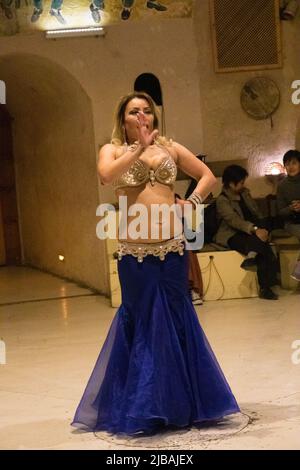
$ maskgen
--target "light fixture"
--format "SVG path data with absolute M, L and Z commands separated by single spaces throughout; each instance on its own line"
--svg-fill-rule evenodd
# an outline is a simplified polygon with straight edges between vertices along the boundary
M 281 175 L 286 173 L 285 170 L 284 166 L 279 162 L 271 162 L 266 165 L 264 169 L 264 173 L 266 176 L 275 175 Z
M 281 12 L 281 18 L 284 20 L 292 20 L 295 18 L 299 7 L 298 0 L 291 0 L 287 2 L 282 2 L 283 6 Z
M 0 80 L 0 104 L 6 104 L 6 86 L 4 81 Z
M 103 27 L 87 27 L 85 28 L 73 28 L 67 29 L 47 30 L 46 33 L 46 38 L 48 39 L 52 39 L 70 37 L 77 37 L 94 36 L 98 37 L 99 36 L 103 36 L 105 35 L 105 31 Z
M 264 169 L 264 173 L 265 177 L 267 180 L 272 186 L 272 193 L 274 196 L 277 192 L 277 188 L 280 181 L 286 176 L 286 172 L 284 167 L 281 163 L 277 162 L 271 162 L 266 165 Z
M 58 257 L 59 261 L 64 261 L 65 257 L 63 255 L 59 254 Z

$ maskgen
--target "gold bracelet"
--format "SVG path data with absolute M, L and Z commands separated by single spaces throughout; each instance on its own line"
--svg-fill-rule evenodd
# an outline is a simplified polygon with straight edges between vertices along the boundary
M 202 198 L 199 194 L 194 191 L 187 199 L 187 201 L 190 201 L 195 207 L 203 203 Z

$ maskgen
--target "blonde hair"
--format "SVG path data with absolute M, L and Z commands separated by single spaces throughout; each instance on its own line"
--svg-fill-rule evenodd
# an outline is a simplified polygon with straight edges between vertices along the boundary
M 125 112 L 127 105 L 132 99 L 136 98 L 143 99 L 147 101 L 154 117 L 153 126 L 153 130 L 159 129 L 159 122 L 158 115 L 155 104 L 152 98 L 145 92 L 138 92 L 134 91 L 126 95 L 121 98 L 115 112 L 114 121 L 114 125 L 111 139 L 111 143 L 118 146 L 122 146 L 126 141 L 126 135 L 124 127 L 124 122 Z M 155 139 L 156 142 L 162 145 L 171 145 L 172 141 L 163 136 L 158 135 Z

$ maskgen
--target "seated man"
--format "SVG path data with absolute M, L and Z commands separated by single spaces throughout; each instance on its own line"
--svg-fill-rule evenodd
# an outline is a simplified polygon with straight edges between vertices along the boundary
M 278 296 L 272 291 L 271 287 L 276 284 L 277 261 L 268 242 L 269 231 L 266 228 L 266 223 L 250 193 L 248 189 L 243 186 L 248 175 L 246 170 L 240 166 L 236 165 L 230 165 L 224 171 L 222 179 L 223 185 L 222 191 L 216 201 L 217 212 L 221 221 L 217 232 L 215 238 L 216 243 L 237 251 L 245 255 L 251 253 L 255 255 L 254 261 L 257 266 L 258 283 L 260 288 L 259 297 L 264 299 L 273 300 L 278 299 Z M 247 269 L 249 264 L 252 264 L 250 259 L 244 261 L 241 266 Z
M 288 176 L 279 184 L 277 194 L 278 213 L 285 220 L 285 230 L 300 240 L 300 152 L 296 150 L 290 150 L 283 156 L 283 162 Z M 293 278 L 300 281 L 300 259 L 299 257 L 292 275 Z

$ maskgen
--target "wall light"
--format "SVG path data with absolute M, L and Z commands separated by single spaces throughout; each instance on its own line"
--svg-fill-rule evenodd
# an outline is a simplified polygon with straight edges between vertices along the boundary
M 47 30 L 46 33 L 46 38 L 48 39 L 52 39 L 70 37 L 77 37 L 92 36 L 96 37 L 105 35 L 105 31 L 103 27 L 87 27 L 85 28 L 73 28 L 67 29 Z
M 0 80 L 0 104 L 6 104 L 6 85 L 4 81 L 2 80 Z
M 266 165 L 264 169 L 264 173 L 266 176 L 273 175 L 277 175 L 284 174 L 285 176 L 286 172 L 284 166 L 279 162 L 271 162 Z
M 281 2 L 283 5 L 281 12 L 281 18 L 284 20 L 292 20 L 296 17 L 299 6 L 298 0 L 292 0 L 285 2 Z
M 278 185 L 282 179 L 286 176 L 286 172 L 284 167 L 281 163 L 277 162 L 271 162 L 266 165 L 264 169 L 264 172 L 266 180 L 272 185 L 272 194 L 276 195 L 277 191 Z
M 66 258 L 62 255 L 58 255 L 59 262 L 60 261 L 64 261 L 65 259 Z

